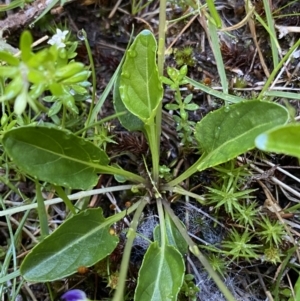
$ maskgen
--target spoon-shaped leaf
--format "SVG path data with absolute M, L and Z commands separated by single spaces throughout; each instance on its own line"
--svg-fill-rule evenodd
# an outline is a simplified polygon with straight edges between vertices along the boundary
M 135 39 L 127 52 L 125 61 L 122 70 L 120 84 L 120 95 L 127 109 L 139 118 L 146 123 L 151 121 L 155 116 L 156 110 L 161 100 L 162 100 L 163 92 L 162 84 L 159 77 L 156 61 L 156 57 L 157 43 L 152 33 L 148 30 L 143 30 Z
M 141 300 L 146 301 L 160 300 L 169 301 L 177 300 L 177 296 L 182 285 L 184 273 L 184 264 L 182 256 L 179 251 L 172 246 L 159 247 L 158 242 L 154 242 L 149 247 L 144 257 L 143 263 L 139 272 L 138 283 L 135 293 L 135 297 L 134 300 L 139 301 Z
M 119 90 L 121 77 L 119 74 L 114 85 L 113 96 L 114 106 L 116 113 L 125 112 L 123 111 L 127 112 L 126 114 L 118 117 L 119 120 L 123 127 L 130 131 L 142 131 L 144 128 L 144 124 L 142 120 L 141 120 L 130 112 L 128 110 L 125 106 L 120 96 L 120 88 Z
M 285 126 L 279 127 L 262 134 L 258 136 L 255 140 L 256 147 L 264 151 L 274 152 L 278 153 L 282 153 L 300 158 L 300 124 L 290 124 Z
M 92 143 L 63 130 L 52 128 L 38 126 L 36 127 L 22 127 L 6 132 L 3 137 L 3 145 L 7 153 L 18 167 L 30 175 L 37 178 L 57 185 L 80 189 L 88 189 L 96 184 L 98 178 L 96 172 L 98 172 L 99 165 L 107 166 L 109 161 L 107 155 Z
M 183 256 L 187 253 L 188 247 L 188 245 L 181 234 L 168 214 L 166 214 L 165 219 L 165 223 L 167 240 L 168 244 L 175 247 Z M 160 244 L 161 240 L 161 232 L 160 225 L 157 225 L 154 230 L 153 232 L 154 240 L 159 242 Z M 184 227 L 184 225 L 182 222 L 182 227 Z
M 223 107 L 205 116 L 196 126 L 196 131 L 195 136 L 203 153 L 198 165 L 198 170 L 203 170 L 207 168 L 221 164 L 255 147 L 255 138 L 260 134 L 279 125 L 283 125 L 287 122 L 289 117 L 288 112 L 283 106 L 274 103 L 263 101 L 253 100 L 232 105 L 229 107 Z
M 78 214 L 66 221 L 55 231 L 36 246 L 32 250 L 26 257 L 21 266 L 21 273 L 26 280 L 31 281 L 45 282 L 57 280 L 68 276 L 75 273 L 80 266 L 84 266 L 89 267 L 104 258 L 114 250 L 119 240 L 117 236 L 112 236 L 109 232 L 111 222 L 104 218 L 100 207 L 96 209 L 89 209 Z

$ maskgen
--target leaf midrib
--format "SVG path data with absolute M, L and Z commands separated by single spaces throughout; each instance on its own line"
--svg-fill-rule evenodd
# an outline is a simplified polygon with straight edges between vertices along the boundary
M 22 143 L 27 145 L 33 148 L 33 149 L 37 149 L 41 151 L 42 152 L 49 153 L 58 157 L 59 161 L 61 159 L 69 160 L 74 162 L 79 163 L 83 165 L 86 165 L 93 168 L 96 168 L 103 165 L 99 164 L 97 164 L 90 161 L 85 161 L 63 154 L 52 151 L 48 149 L 43 148 L 39 146 L 29 143 L 25 141 L 21 141 L 14 138 L 10 137 L 10 139 L 17 141 L 18 145 Z M 89 159 L 91 160 L 90 156 Z M 54 162 L 53 160 L 52 162 Z
M 75 245 L 75 240 L 71 241 L 68 245 L 63 246 L 65 247 L 60 248 L 58 252 L 49 252 L 51 255 L 43 259 L 39 264 L 35 266 L 34 270 L 37 269 L 39 269 L 39 267 L 45 265 L 56 257 L 56 260 L 54 261 L 57 261 L 57 257 L 65 252 L 73 246 Z M 76 244 L 78 244 L 83 241 L 94 235 L 94 234 L 102 229 L 102 227 L 104 231 L 106 226 L 107 227 L 110 226 L 111 222 L 110 222 L 106 219 L 103 220 L 105 221 L 100 223 L 102 224 L 100 224 L 91 231 L 88 232 L 88 234 L 81 236 L 77 241 L 76 239 Z M 74 267 L 74 270 L 76 270 L 76 267 Z M 51 279 L 52 281 L 55 280 L 55 279 Z M 59 279 L 62 277 L 58 277 L 60 278 L 56 278 Z M 50 270 L 53 271 L 53 269 Z M 33 269 L 28 269 L 31 270 Z

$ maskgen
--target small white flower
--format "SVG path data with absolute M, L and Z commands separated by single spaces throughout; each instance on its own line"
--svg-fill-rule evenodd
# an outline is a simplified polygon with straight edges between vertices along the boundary
M 57 48 L 64 48 L 66 46 L 64 42 L 69 31 L 67 30 L 62 31 L 58 28 L 56 29 L 56 33 L 48 42 L 48 44 L 52 45 L 56 45 Z

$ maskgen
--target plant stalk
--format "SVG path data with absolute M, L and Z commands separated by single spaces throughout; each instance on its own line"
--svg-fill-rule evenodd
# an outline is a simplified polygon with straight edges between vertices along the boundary
M 86 125 L 89 125 L 91 122 L 92 113 L 94 108 L 95 101 L 96 95 L 96 74 L 94 62 L 92 53 L 87 37 L 87 35 L 84 29 L 81 30 L 84 38 L 84 41 L 88 56 L 92 73 L 92 99 L 89 111 L 88 117 L 86 123 Z
M 146 179 L 138 175 L 125 170 L 121 168 L 119 168 L 112 166 L 106 165 L 108 166 L 104 166 L 96 164 L 95 163 L 95 168 L 97 172 L 105 174 L 115 175 L 119 175 L 124 177 L 129 180 L 134 182 L 139 183 L 145 184 L 146 183 Z
M 62 186 L 55 186 L 55 189 L 59 196 L 64 202 L 66 206 L 70 211 L 74 216 L 77 212 L 76 211 L 76 209 L 70 200 L 65 192 L 61 187 Z
M 41 187 L 37 180 L 36 182 L 35 180 L 36 187 L 37 205 L 38 214 L 40 223 L 41 235 L 43 237 L 45 237 L 49 235 L 48 219 L 47 214 L 45 207 L 44 200 L 41 191 Z
M 127 274 L 130 258 L 131 251 L 134 239 L 135 239 L 136 233 L 137 228 L 139 220 L 144 208 L 147 203 L 144 199 L 139 205 L 135 213 L 129 229 L 127 235 L 127 240 L 124 251 L 121 264 L 119 278 L 117 288 L 114 296 L 112 301 L 123 301 L 124 299 L 124 290 Z
M 166 21 L 166 0 L 162 0 L 160 1 L 159 12 L 159 26 L 158 47 L 157 55 L 158 57 L 158 72 L 159 76 L 163 76 L 163 72 L 165 56 L 165 43 Z M 161 133 L 162 111 L 162 100 L 159 105 L 157 110 L 155 122 L 156 126 L 156 141 L 158 154 L 159 156 L 160 150 L 160 141 Z M 159 179 L 159 175 L 157 171 L 157 174 L 153 173 L 153 178 L 156 183 L 157 183 Z
M 159 217 L 159 222 L 161 234 L 161 248 L 165 248 L 166 244 L 166 227 L 165 222 L 164 213 L 162 205 L 162 201 L 160 197 L 158 200 L 157 198 L 157 206 Z
M 159 150 L 159 144 L 157 144 L 157 126 L 154 121 L 149 125 L 145 125 L 145 129 L 151 152 L 152 160 L 152 168 L 153 180 L 156 186 L 157 184 L 158 186 L 159 172 L 159 159 L 160 155 Z

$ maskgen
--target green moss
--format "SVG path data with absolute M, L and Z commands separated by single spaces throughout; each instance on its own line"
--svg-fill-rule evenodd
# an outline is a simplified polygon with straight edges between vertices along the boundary
M 181 65 L 186 65 L 194 67 L 196 62 L 193 56 L 193 49 L 191 46 L 187 46 L 175 52 L 175 60 L 178 67 L 183 66 Z

